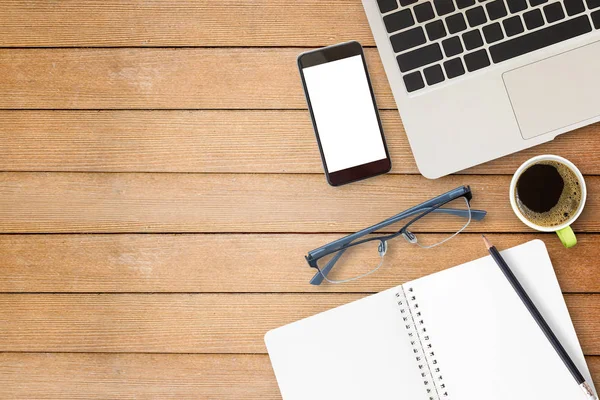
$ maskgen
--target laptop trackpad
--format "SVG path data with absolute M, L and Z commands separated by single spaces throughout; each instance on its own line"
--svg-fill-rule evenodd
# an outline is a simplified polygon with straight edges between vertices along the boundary
M 547 59 L 506 72 L 503 77 L 523 138 L 527 139 L 600 116 L 600 42 L 596 42 Z

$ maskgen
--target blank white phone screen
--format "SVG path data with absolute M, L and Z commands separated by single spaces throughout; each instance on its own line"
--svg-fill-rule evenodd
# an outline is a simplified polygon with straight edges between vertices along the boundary
M 327 167 L 330 173 L 379 160 L 385 159 L 386 155 L 366 75 L 361 56 L 357 55 L 339 60 L 305 68 L 303 70 L 306 85 Z

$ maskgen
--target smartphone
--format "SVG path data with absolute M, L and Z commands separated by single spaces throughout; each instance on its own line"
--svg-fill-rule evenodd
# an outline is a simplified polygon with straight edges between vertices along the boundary
M 327 180 L 331 186 L 337 186 L 385 173 L 391 169 L 391 163 L 362 47 L 358 42 L 353 41 L 302 53 L 298 58 L 298 64 L 305 94 Z

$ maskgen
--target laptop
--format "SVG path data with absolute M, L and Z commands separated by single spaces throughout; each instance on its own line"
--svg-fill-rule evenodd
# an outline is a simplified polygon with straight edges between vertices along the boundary
M 363 0 L 363 4 L 419 170 L 426 178 L 437 178 L 553 139 L 558 135 L 600 120 L 600 0 Z

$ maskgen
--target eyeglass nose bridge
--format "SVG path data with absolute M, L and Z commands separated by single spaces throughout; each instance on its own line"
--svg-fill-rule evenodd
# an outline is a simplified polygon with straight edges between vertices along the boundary
M 416 235 L 411 232 L 407 230 L 402 231 L 402 235 L 406 241 L 412 244 L 413 244 L 417 243 L 417 239 Z
M 378 252 L 381 257 L 383 257 L 386 253 L 388 249 L 388 245 L 387 241 L 383 240 L 381 241 L 380 242 L 378 248 Z

